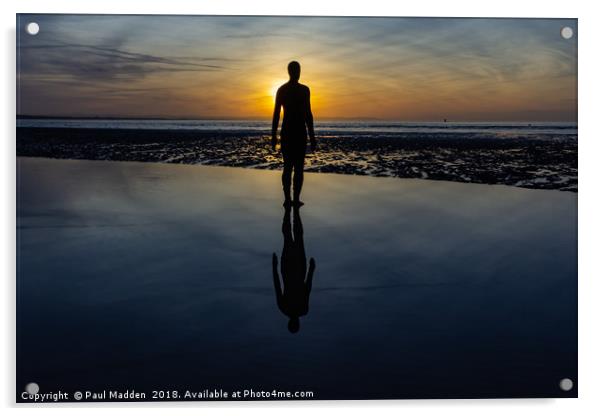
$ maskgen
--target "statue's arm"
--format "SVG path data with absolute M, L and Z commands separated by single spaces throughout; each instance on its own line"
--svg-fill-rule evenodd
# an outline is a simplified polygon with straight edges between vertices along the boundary
M 280 90 L 276 93 L 275 105 L 273 114 L 272 125 L 272 129 L 271 134 L 272 138 L 271 140 L 272 148 L 275 149 L 277 141 L 277 131 L 279 123 L 280 117 L 281 107 L 282 105 L 280 95 Z
M 315 149 L 316 145 L 316 142 L 314 128 L 314 122 L 311 107 L 310 91 L 308 87 L 307 94 L 307 101 L 306 105 L 307 109 L 306 114 L 306 124 L 308 129 L 308 133 L 310 138 L 312 149 Z

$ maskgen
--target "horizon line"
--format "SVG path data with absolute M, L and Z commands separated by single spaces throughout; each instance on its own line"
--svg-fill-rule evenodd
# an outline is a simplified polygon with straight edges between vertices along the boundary
M 47 115 L 17 114 L 15 119 L 53 119 L 88 120 L 186 120 L 190 121 L 195 120 L 199 121 L 204 120 L 210 121 L 211 120 L 221 121 L 228 120 L 262 120 L 272 121 L 270 116 L 252 116 L 246 117 L 224 116 L 207 117 L 191 116 L 155 116 L 151 115 L 145 116 L 121 116 L 99 115 L 79 115 L 75 116 L 61 115 Z M 459 122 L 496 122 L 541 123 L 545 122 L 558 123 L 578 123 L 577 119 L 554 120 L 544 119 L 523 120 L 509 119 L 500 120 L 474 119 L 451 119 L 447 118 L 431 119 L 413 119 L 368 117 L 356 116 L 354 117 L 322 117 L 321 120 L 329 121 L 336 120 L 377 121 L 418 122 L 446 122 L 450 123 Z

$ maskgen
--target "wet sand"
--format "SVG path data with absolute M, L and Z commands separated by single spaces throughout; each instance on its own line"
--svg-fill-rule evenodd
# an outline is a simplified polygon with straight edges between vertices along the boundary
M 306 255 L 316 261 L 308 314 L 302 318 L 298 334 L 287 331 L 287 319 L 277 307 L 272 274 L 272 254 L 280 256 L 284 240 L 279 172 L 219 167 L 146 163 L 18 158 L 17 392 L 30 380 L 39 383 L 41 392 L 114 389 L 201 391 L 205 389 L 312 391 L 315 399 L 538 397 L 577 397 L 577 388 L 565 393 L 557 385 L 566 376 L 577 382 L 577 195 L 573 193 L 439 181 L 307 173 L 301 214 Z
M 399 134 L 357 134 L 347 137 L 339 135 L 319 136 L 319 152 L 307 156 L 307 168 L 309 172 L 337 173 L 381 177 L 416 178 L 472 183 L 501 184 L 536 189 L 553 189 L 576 192 L 578 188 L 577 165 L 577 135 L 558 136 L 542 134 L 495 138 L 479 133 L 421 133 Z M 22 128 L 17 128 L 17 155 L 24 156 L 76 159 L 134 161 L 213 165 L 267 169 L 280 169 L 282 165 L 281 156 L 272 152 L 269 137 L 256 132 L 234 131 L 158 130 L 68 128 Z

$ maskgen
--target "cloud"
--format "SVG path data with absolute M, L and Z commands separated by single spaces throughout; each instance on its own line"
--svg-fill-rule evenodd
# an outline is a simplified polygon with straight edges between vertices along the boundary
M 293 59 L 301 61 L 303 81 L 310 84 L 318 109 L 330 116 L 341 116 L 352 110 L 359 115 L 390 117 L 438 117 L 442 113 L 465 110 L 467 114 L 513 114 L 528 106 L 556 118 L 560 110 L 570 113 L 574 107 L 576 71 L 576 40 L 564 41 L 558 33 L 562 25 L 577 25 L 573 20 L 535 19 L 386 18 L 170 16 L 21 15 L 20 22 L 36 18 L 42 29 L 38 36 L 21 36 L 19 40 L 19 83 L 22 112 L 91 112 L 95 114 L 140 111 L 152 104 L 152 112 L 176 117 L 180 113 L 212 116 L 203 111 L 216 111 L 215 115 L 252 116 L 269 112 L 271 86 L 286 78 L 286 64 Z
M 22 75 L 37 77 L 46 77 L 53 74 L 78 79 L 90 81 L 98 80 L 127 81 L 153 74 L 165 72 L 189 72 L 226 70 L 227 66 L 208 62 L 222 61 L 218 58 L 202 58 L 192 57 L 176 58 L 132 52 L 100 45 L 93 45 L 61 43 L 62 44 L 24 45 L 20 50 L 22 55 L 20 60 L 23 64 L 20 69 Z

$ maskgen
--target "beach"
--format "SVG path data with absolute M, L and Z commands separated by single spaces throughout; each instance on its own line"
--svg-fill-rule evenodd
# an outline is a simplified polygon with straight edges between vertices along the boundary
M 317 124 L 318 152 L 307 154 L 306 167 L 307 172 L 333 173 L 382 177 L 415 178 L 469 183 L 500 184 L 535 189 L 551 189 L 574 192 L 578 191 L 576 125 L 557 123 L 413 123 L 351 122 Z M 17 155 L 31 157 L 152 162 L 213 165 L 265 169 L 282 169 L 281 154 L 272 151 L 267 123 L 259 121 L 113 120 L 52 120 L 20 120 L 17 130 Z
M 168 162 L 163 140 L 154 151 L 145 134 L 125 135 L 123 148 L 96 132 L 63 134 L 57 143 L 49 132 L 19 132 L 18 154 L 35 153 L 58 158 L 138 158 L 145 163 L 17 157 L 17 387 L 35 380 L 43 391 L 181 390 L 311 391 L 315 399 L 544 397 L 577 397 L 578 386 L 566 393 L 557 384 L 566 376 L 577 381 L 577 193 L 523 188 L 515 186 L 459 183 L 455 181 L 306 173 L 301 216 L 306 257 L 316 263 L 307 315 L 301 317 L 299 333 L 289 333 L 286 316 L 277 308 L 271 256 L 282 256 L 285 219 L 278 171 L 150 162 L 160 155 Z M 45 147 L 25 138 L 46 136 Z M 175 148 L 189 146 L 182 133 Z

